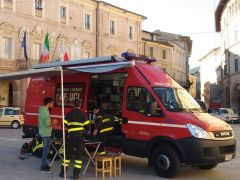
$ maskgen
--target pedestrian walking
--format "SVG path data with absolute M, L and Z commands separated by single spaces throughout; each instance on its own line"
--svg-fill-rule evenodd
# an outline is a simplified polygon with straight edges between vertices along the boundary
M 47 164 L 47 157 L 49 152 L 50 146 L 51 137 L 52 131 L 52 126 L 56 124 L 57 122 L 56 118 L 52 121 L 51 121 L 49 112 L 53 106 L 53 99 L 50 97 L 46 97 L 44 100 L 44 106 L 40 106 L 39 110 L 38 125 L 39 133 L 42 138 L 43 142 L 42 162 L 41 165 L 41 172 L 47 172 L 45 173 L 52 172 L 53 169 Z
M 73 175 L 73 179 L 76 180 L 80 177 L 79 176 L 81 169 L 82 161 L 82 157 L 84 152 L 85 144 L 85 131 L 89 130 L 90 128 L 90 123 L 86 116 L 80 109 L 82 103 L 81 100 L 77 99 L 74 102 L 74 109 L 68 113 L 66 115 L 64 121 L 65 124 L 68 129 L 68 135 L 66 141 L 66 158 L 65 163 L 63 162 L 61 166 L 61 168 L 60 177 L 64 178 L 64 165 L 66 168 L 66 173 L 70 162 L 71 156 L 75 146 L 76 148 L 76 157 L 74 165 Z

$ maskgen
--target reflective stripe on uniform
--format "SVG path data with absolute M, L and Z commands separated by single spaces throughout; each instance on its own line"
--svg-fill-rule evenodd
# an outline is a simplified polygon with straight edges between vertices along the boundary
M 94 124 L 95 122 L 95 120 L 91 120 L 91 124 Z
M 65 160 L 65 164 L 64 163 L 63 161 L 62 166 L 64 166 L 65 165 L 66 167 L 69 166 L 70 162 L 70 160 Z
M 97 118 L 102 118 L 102 116 L 98 116 Z
M 74 165 L 75 168 L 79 168 L 80 170 L 81 166 L 82 165 L 75 164 Z
M 108 131 L 113 130 L 113 127 L 109 127 L 111 128 L 108 128 L 100 130 L 100 133 Z
M 69 122 L 68 124 L 69 126 L 74 125 L 80 126 L 84 126 L 84 123 L 76 122 Z
M 64 119 L 64 123 L 67 124 L 68 124 L 68 121 Z
M 89 120 L 85 121 L 84 123 L 76 122 L 69 122 L 68 125 L 70 126 L 71 125 L 75 125 L 84 126 L 90 123 Z
M 88 120 L 84 122 L 84 126 L 90 123 L 90 121 Z
M 106 154 L 105 150 L 104 152 L 100 152 L 99 155 L 101 156 Z
M 78 164 L 82 164 L 82 161 L 78 160 L 75 160 L 75 163 Z
M 114 119 L 115 122 L 118 122 L 119 120 L 119 118 L 115 116 Z
M 70 165 L 66 163 L 65 162 L 65 166 L 64 163 L 62 163 L 62 166 L 64 166 L 68 167 Z
M 84 128 L 82 127 L 78 127 L 80 128 L 74 128 L 68 129 L 68 132 L 79 131 L 84 130 Z
M 104 122 L 102 123 L 110 121 L 109 117 L 108 119 L 105 119 L 101 122 Z
M 43 144 L 40 144 L 38 145 L 33 148 L 33 152 L 34 152 L 39 148 L 43 148 Z

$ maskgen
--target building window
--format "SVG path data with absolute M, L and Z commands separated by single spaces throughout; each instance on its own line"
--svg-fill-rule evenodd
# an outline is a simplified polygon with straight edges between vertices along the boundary
M 86 59 L 90 58 L 90 52 L 85 52 L 84 55 L 84 59 Z
M 238 7 L 237 0 L 235 0 L 235 13 L 239 12 L 238 11 Z
M 231 18 L 232 15 L 231 6 L 229 8 L 229 17 Z
M 133 37 L 133 26 L 129 26 L 129 39 L 131 39 L 132 41 Z
M 238 10 L 240 10 L 240 0 L 238 2 Z
M 60 10 L 60 22 L 66 24 L 66 7 L 62 7 L 61 5 Z
M 224 65 L 224 76 L 228 75 L 227 74 L 227 65 Z
M 154 41 L 153 40 L 153 35 L 151 33 L 150 38 L 150 40 Z
M 111 35 L 115 35 L 115 21 L 114 20 L 110 20 L 110 33 Z
M 239 70 L 238 59 L 235 59 L 235 72 L 238 72 Z
M 64 7 L 60 7 L 60 16 L 62 17 L 66 17 L 66 8 Z
M 153 47 L 150 47 L 150 56 L 153 56 Z
M 234 7 L 234 2 L 232 5 L 232 16 L 234 16 L 235 12 L 234 13 L 235 8 Z
M 238 30 L 236 28 L 234 31 L 234 41 L 237 42 L 238 40 L 238 35 L 237 37 L 238 33 Z
M 38 9 L 42 9 L 42 0 L 35 0 L 35 8 Z
M 41 55 L 41 44 L 35 43 L 34 46 L 34 59 L 39 60 Z
M 85 28 L 86 30 L 90 30 L 90 20 L 91 22 L 90 15 L 89 14 L 85 14 Z
M 4 47 L 3 52 L 3 58 L 11 59 L 12 57 L 12 39 L 10 38 L 3 38 L 3 49 Z
M 163 50 L 163 59 L 166 59 L 166 50 Z
M 38 17 L 42 18 L 42 0 L 35 0 L 35 16 Z
M 13 0 L 4 0 L 4 8 L 9 9 L 13 9 Z

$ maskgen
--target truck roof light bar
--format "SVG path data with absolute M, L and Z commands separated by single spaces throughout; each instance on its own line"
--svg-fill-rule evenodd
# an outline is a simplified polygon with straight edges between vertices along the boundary
M 147 56 L 133 53 L 125 52 L 126 53 L 122 53 L 122 57 L 128 60 L 132 60 L 132 59 L 146 61 L 148 62 L 146 63 L 150 63 L 158 61 L 157 60 L 155 57 Z

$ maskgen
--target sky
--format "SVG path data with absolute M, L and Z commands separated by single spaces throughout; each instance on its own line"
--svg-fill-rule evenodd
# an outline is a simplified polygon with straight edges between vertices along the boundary
M 213 49 L 220 46 L 220 34 L 215 32 L 215 18 L 214 16 L 215 10 L 220 0 L 101 0 L 106 2 L 119 7 L 147 17 L 147 20 L 143 21 L 142 30 L 150 31 L 151 32 L 157 30 L 185 36 L 189 36 L 193 42 L 192 50 L 192 54 L 189 60 L 190 69 L 200 65 L 199 60 L 203 57 L 209 52 Z

